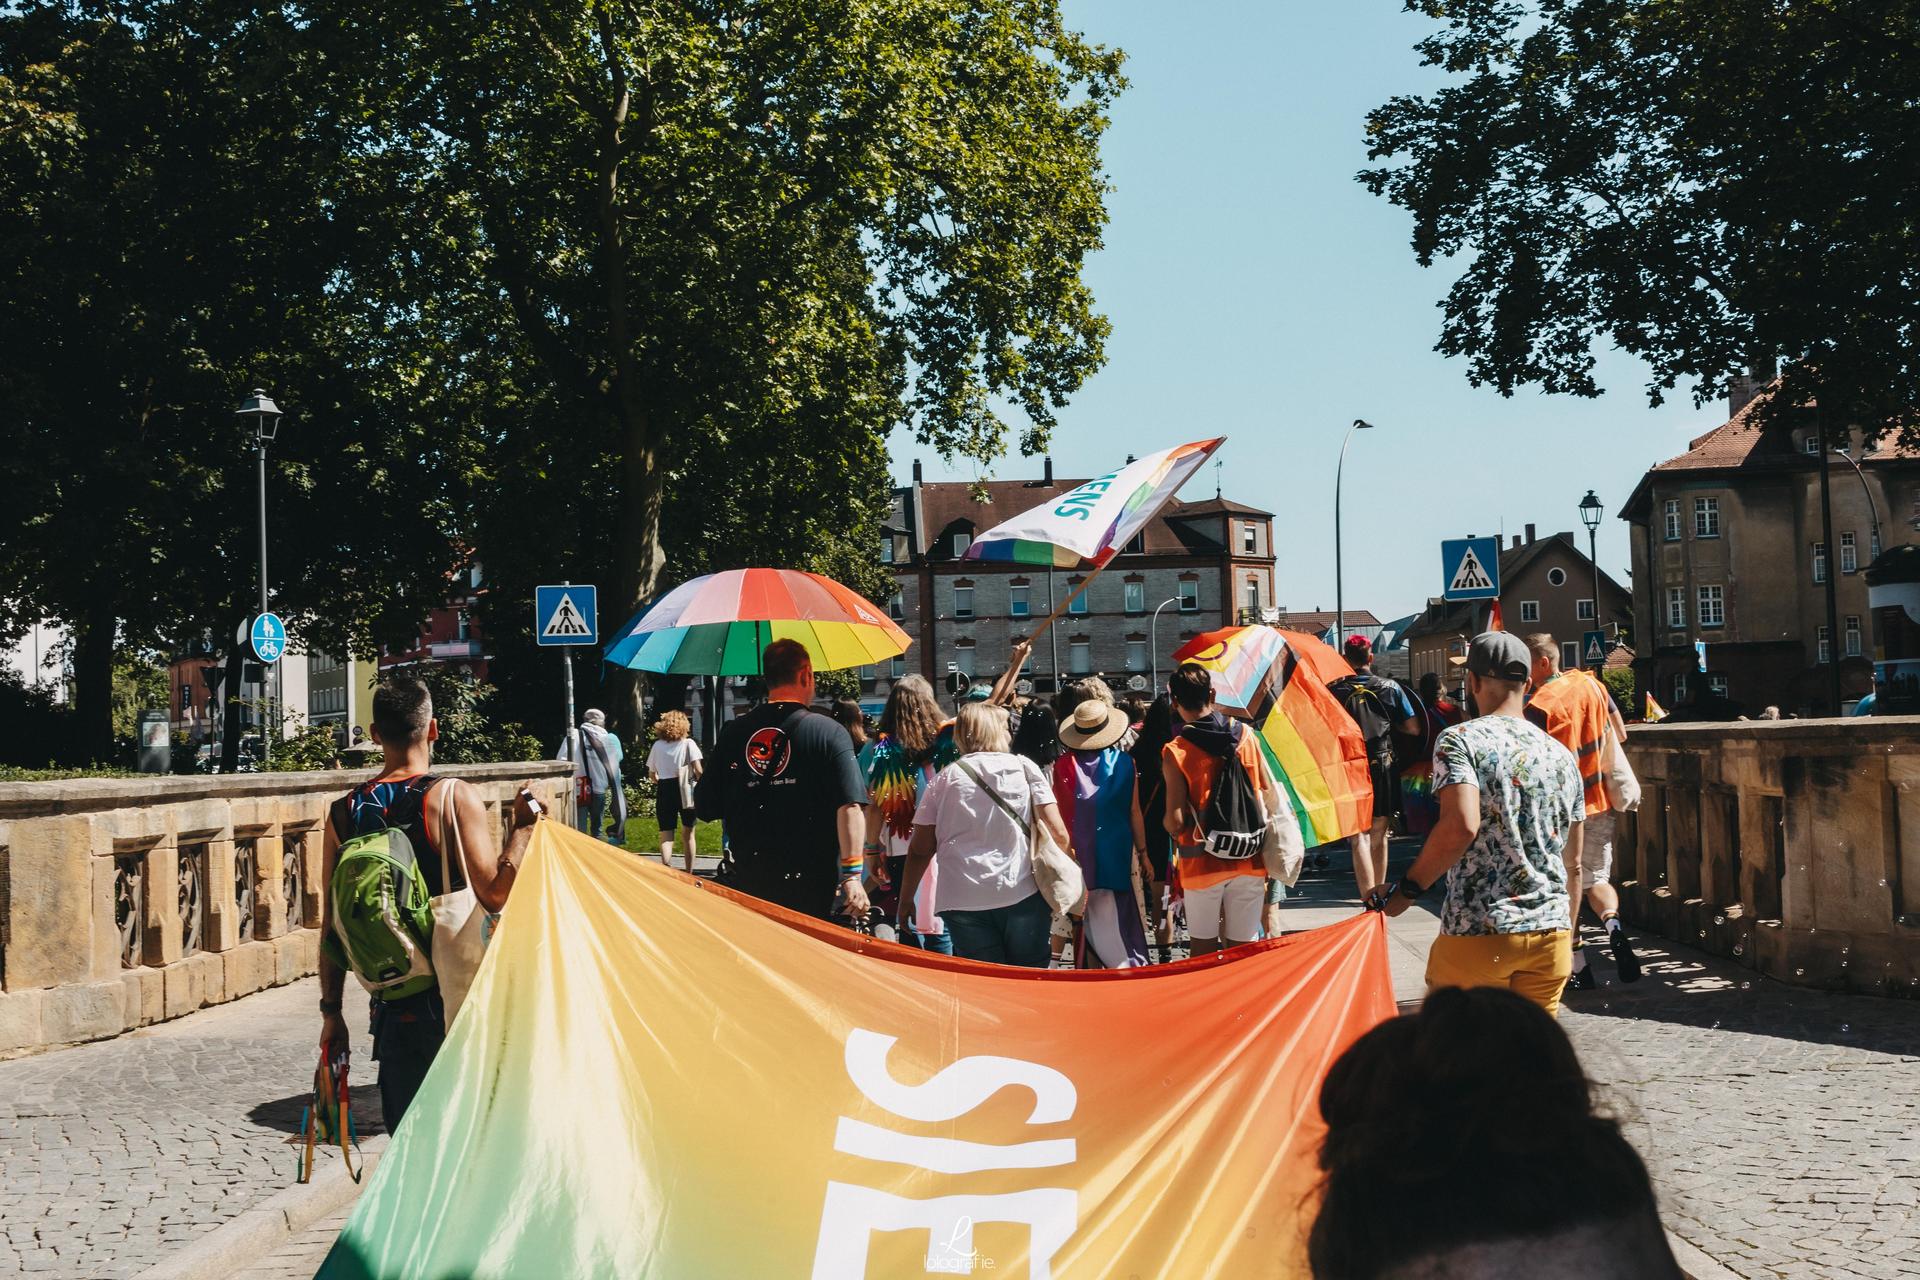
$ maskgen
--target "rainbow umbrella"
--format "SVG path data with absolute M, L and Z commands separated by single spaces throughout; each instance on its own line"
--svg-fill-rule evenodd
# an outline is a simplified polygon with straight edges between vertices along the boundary
M 1305 842 L 1310 848 L 1370 829 L 1373 801 L 1364 737 L 1320 672 L 1335 670 L 1315 649 L 1333 651 L 1317 639 L 1268 627 L 1229 627 L 1195 637 L 1173 654 L 1177 661 L 1195 661 L 1219 674 L 1215 698 L 1223 711 L 1243 717 L 1255 726 L 1262 749 L 1294 808 Z M 1268 665 L 1248 676 L 1247 669 L 1269 654 Z M 1344 661 L 1333 655 L 1340 674 L 1351 674 Z
M 648 606 L 618 630 L 604 652 L 605 662 L 657 673 L 693 675 L 759 675 L 762 651 L 773 641 L 792 638 L 806 647 L 817 669 L 828 670 L 870 665 L 902 654 L 912 642 L 905 632 L 863 597 L 829 578 L 803 571 L 779 569 L 729 570 L 689 580 Z

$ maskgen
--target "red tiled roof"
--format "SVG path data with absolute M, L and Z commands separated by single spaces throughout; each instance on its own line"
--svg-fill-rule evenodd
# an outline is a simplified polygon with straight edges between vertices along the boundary
M 1316 633 L 1335 628 L 1337 613 L 1332 610 L 1315 610 L 1311 611 L 1282 611 L 1276 624 L 1287 629 Z M 1378 627 L 1384 624 L 1367 609 L 1345 609 L 1344 613 L 1347 625 L 1351 627 Z
M 1688 451 L 1655 465 L 1650 471 L 1657 473 L 1681 471 L 1759 467 L 1795 467 L 1803 465 L 1808 455 L 1794 447 L 1789 423 L 1763 424 L 1762 408 L 1772 394 L 1770 389 L 1759 394 L 1722 425 L 1689 442 Z M 1920 460 L 1920 450 L 1901 446 L 1892 434 L 1880 438 L 1865 450 L 1863 461 Z

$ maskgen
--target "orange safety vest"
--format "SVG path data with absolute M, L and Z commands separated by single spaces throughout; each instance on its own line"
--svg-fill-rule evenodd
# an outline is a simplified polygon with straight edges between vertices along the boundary
M 1608 811 L 1610 806 L 1605 793 L 1606 737 L 1610 721 L 1609 700 L 1604 687 L 1586 671 L 1565 671 L 1534 690 L 1528 705 L 1543 717 L 1545 731 L 1575 754 L 1584 791 L 1585 813 L 1590 816 Z

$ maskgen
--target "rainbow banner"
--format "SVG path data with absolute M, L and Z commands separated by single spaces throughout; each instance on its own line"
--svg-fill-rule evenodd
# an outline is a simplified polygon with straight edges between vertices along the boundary
M 1304 1240 L 1314 1209 L 1317 1092 L 1329 1064 L 1360 1034 L 1394 1013 L 1382 919 L 1378 914 L 1176 965 L 1118 971 L 1037 971 L 980 964 L 877 942 L 673 873 L 550 821 L 542 822 L 475 985 L 424 1086 L 319 1274 L 332 1280 L 470 1277 L 872 1278 L 966 1273 L 1018 1277 L 1279 1277 L 1305 1274 Z
M 1325 844 L 1370 829 L 1373 816 L 1373 794 L 1364 738 L 1346 710 L 1325 684 L 1313 676 L 1289 648 L 1277 684 L 1281 692 L 1258 727 L 1262 748 L 1293 803 L 1307 847 Z
M 973 539 L 964 558 L 1070 568 L 1087 561 L 1103 565 L 1143 528 L 1189 477 L 1224 443 L 1225 437 L 1185 444 L 1140 458 L 1008 520 Z

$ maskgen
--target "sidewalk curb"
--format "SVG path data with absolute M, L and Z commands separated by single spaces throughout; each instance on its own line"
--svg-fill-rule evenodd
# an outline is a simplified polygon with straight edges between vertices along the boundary
M 359 1148 L 365 1162 L 361 1181 L 356 1183 L 348 1174 L 344 1162 L 336 1158 L 325 1163 L 309 1184 L 285 1187 L 140 1274 L 136 1280 L 222 1280 L 273 1251 L 317 1220 L 355 1201 L 387 1148 L 388 1135 L 376 1135 Z
M 1684 1276 L 1689 1280 L 1742 1280 L 1739 1276 L 1669 1229 L 1667 1235 L 1671 1248 Z

